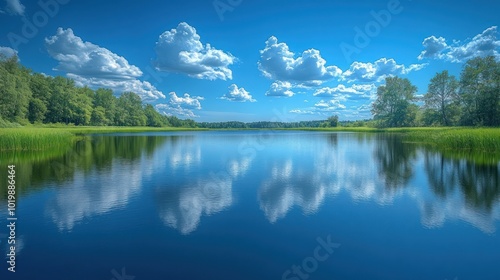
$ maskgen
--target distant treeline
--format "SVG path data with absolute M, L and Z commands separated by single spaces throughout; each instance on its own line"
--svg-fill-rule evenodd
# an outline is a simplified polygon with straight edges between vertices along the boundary
M 325 121 L 312 121 L 290 122 L 271 122 L 265 121 L 245 123 L 246 122 L 231 121 L 226 122 L 204 122 L 198 123 L 199 128 L 220 129 L 254 129 L 277 128 L 291 128 L 316 127 L 320 127 Z
M 177 127 L 196 127 L 196 123 L 192 120 L 181 120 L 174 116 L 166 116 L 161 114 L 150 104 L 143 104 L 140 96 L 132 92 L 125 92 L 117 98 L 110 89 L 101 89 L 93 90 L 87 87 L 77 87 L 72 79 L 61 77 L 52 77 L 33 72 L 22 66 L 15 56 L 10 58 L 0 57 L 0 125 L 6 126 L 9 122 L 24 125 L 30 123 L 56 123 L 80 125 L 105 126 L 143 126 L 160 127 L 164 126 Z
M 205 122 L 197 123 L 198 127 L 202 128 L 215 129 L 264 129 L 287 128 L 309 128 L 332 127 L 342 126 L 345 127 L 359 127 L 371 125 L 372 121 L 370 120 L 348 121 L 339 121 L 338 116 L 332 116 L 325 120 L 302 121 L 296 122 L 273 122 L 269 121 L 251 122 L 246 123 L 237 121 L 219 122 Z

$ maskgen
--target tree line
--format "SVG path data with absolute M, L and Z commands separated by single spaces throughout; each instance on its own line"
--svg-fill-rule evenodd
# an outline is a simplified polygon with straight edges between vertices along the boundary
M 8 58 L 0 56 L 0 120 L 24 125 L 30 123 L 58 123 L 80 125 L 105 126 L 143 126 L 160 127 L 164 126 L 177 127 L 196 127 L 196 123 L 192 120 L 181 120 L 174 116 L 168 116 L 161 114 L 150 104 L 143 104 L 140 96 L 132 92 L 126 92 L 116 97 L 111 89 L 101 89 L 93 90 L 87 87 L 77 87 L 72 79 L 61 77 L 52 77 L 34 72 L 20 64 L 16 56 Z
M 72 79 L 61 77 L 52 77 L 36 73 L 21 65 L 16 57 L 7 58 L 0 56 L 0 125 L 6 121 L 24 125 L 30 123 L 58 123 L 79 125 L 108 126 L 196 127 L 217 129 L 224 128 L 289 128 L 351 126 L 402 127 L 421 126 L 500 126 L 500 63 L 492 56 L 475 58 L 466 62 L 462 70 L 459 80 L 445 70 L 435 75 L 430 81 L 426 94 L 422 97 L 416 96 L 417 88 L 407 78 L 393 77 L 386 78 L 385 84 L 377 88 L 377 99 L 372 105 L 373 120 L 368 120 L 352 122 L 339 120 L 335 115 L 326 120 L 291 122 L 256 122 L 246 123 L 233 121 L 212 123 L 204 122 L 198 123 L 192 120 L 182 120 L 174 116 L 161 115 L 151 104 L 143 104 L 140 96 L 132 92 L 126 92 L 117 97 L 110 88 L 93 90 L 87 87 L 77 87 Z
M 446 70 L 436 74 L 430 81 L 427 92 L 421 99 L 416 96 L 417 89 L 407 78 L 393 77 L 386 78 L 385 84 L 377 88 L 377 98 L 372 107 L 372 111 L 376 125 L 380 127 L 432 126 L 500 126 L 500 62 L 497 62 L 494 56 L 474 58 L 466 62 L 462 70 L 459 81 L 455 76 L 449 74 Z

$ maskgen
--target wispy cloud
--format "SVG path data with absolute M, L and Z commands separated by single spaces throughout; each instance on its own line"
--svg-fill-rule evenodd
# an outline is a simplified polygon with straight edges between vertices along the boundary
M 5 6 L 4 11 L 0 10 L 0 13 L 5 13 L 5 12 L 11 15 L 13 15 L 24 16 L 25 12 L 25 6 L 19 1 L 21 0 L 5 0 Z

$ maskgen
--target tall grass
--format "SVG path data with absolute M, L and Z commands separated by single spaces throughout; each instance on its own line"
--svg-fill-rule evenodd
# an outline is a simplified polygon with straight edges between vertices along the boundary
M 500 128 L 467 128 L 445 127 L 431 127 L 409 128 L 394 128 L 380 129 L 365 127 L 337 127 L 335 128 L 298 128 L 298 130 L 319 131 L 329 131 L 333 132 L 338 131 L 356 132 L 395 133 L 401 134 L 404 138 L 404 142 L 411 142 L 431 145 L 440 149 L 445 149 L 460 151 L 471 151 L 500 153 Z
M 77 138 L 77 136 L 89 134 L 120 133 L 158 132 L 165 131 L 207 130 L 205 129 L 181 128 L 163 128 L 141 127 L 84 127 L 61 125 L 48 125 L 4 128 L 0 128 L 0 151 L 43 151 L 56 149 L 67 149 Z
M 409 130 L 404 132 L 407 141 L 430 144 L 439 148 L 446 149 L 459 150 L 482 151 L 500 153 L 500 128 L 443 128 L 439 129 L 419 129 Z
M 65 130 L 60 129 L 40 128 L 24 127 L 26 128 L 4 128 L 0 129 L 0 151 L 39 151 L 57 149 L 66 149 L 72 144 L 75 139 L 75 135 Z

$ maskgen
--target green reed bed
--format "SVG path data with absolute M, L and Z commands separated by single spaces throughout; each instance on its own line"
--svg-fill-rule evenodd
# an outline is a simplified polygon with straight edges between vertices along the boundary
M 483 151 L 498 153 L 500 153 L 500 128 L 437 128 L 433 129 L 411 129 L 403 131 L 408 142 L 416 142 L 430 144 L 439 148 L 446 149 L 460 150 Z
M 65 149 L 71 145 L 76 138 L 75 135 L 63 129 L 47 128 L 41 128 L 26 127 L 22 128 L 0 128 L 0 151 L 35 151 Z
M 161 132 L 174 131 L 203 130 L 207 129 L 185 128 L 164 128 L 142 127 L 91 127 L 59 125 L 43 125 L 39 126 L 33 126 L 10 128 L 0 128 L 0 151 L 41 151 L 65 149 L 76 141 L 78 136 L 90 134 L 119 133 Z

